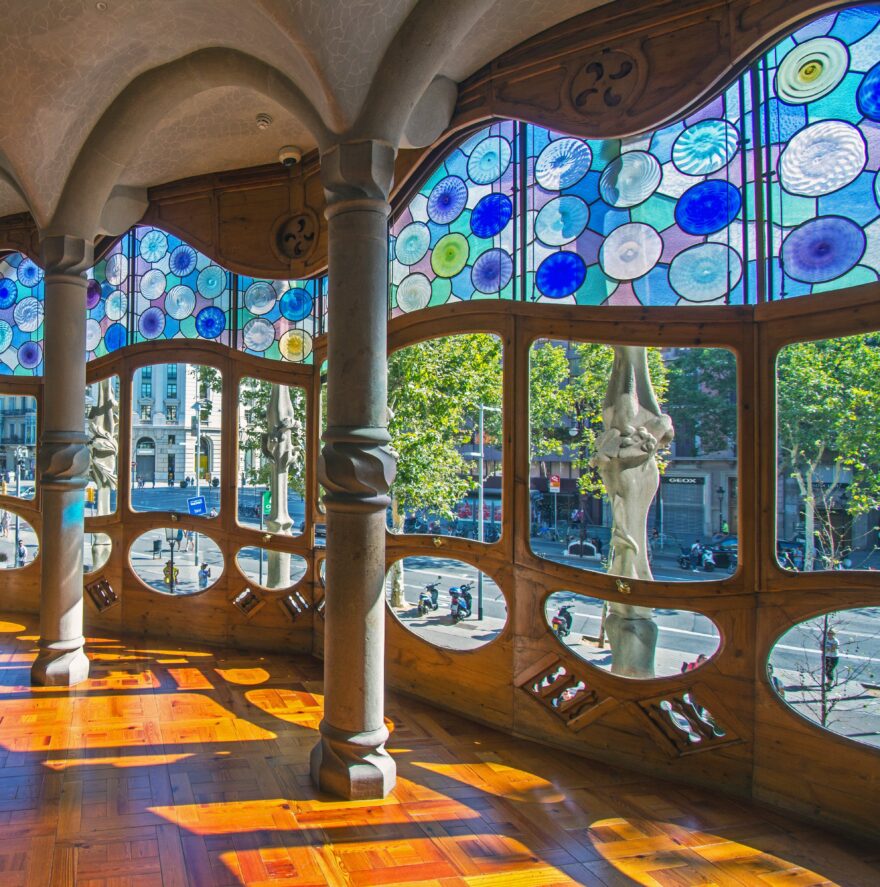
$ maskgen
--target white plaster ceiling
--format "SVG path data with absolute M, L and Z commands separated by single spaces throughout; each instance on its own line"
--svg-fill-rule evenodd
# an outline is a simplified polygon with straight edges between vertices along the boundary
M 425 15 L 434 33 L 420 35 L 426 48 L 455 36 L 454 46 L 435 62 L 429 76 L 441 73 L 458 82 L 505 50 L 556 23 L 608 0 L 370 0 L 34 0 L 0 0 L 0 58 L 4 58 L 4 76 L 0 90 L 0 159 L 27 197 L 27 202 L 5 186 L 0 190 L 0 214 L 30 209 L 41 225 L 51 220 L 80 149 L 115 98 L 139 75 L 203 49 L 217 47 L 238 50 L 277 70 L 300 90 L 329 133 L 345 133 L 363 112 L 370 86 L 384 60 L 400 49 L 394 41 L 409 16 Z M 118 181 L 147 186 L 208 172 L 271 162 L 282 144 L 293 142 L 308 150 L 316 147 L 316 137 L 288 110 L 248 89 L 231 84 L 182 98 L 139 142 Z M 275 118 L 268 130 L 258 131 L 254 117 L 263 110 Z M 457 10 L 470 10 L 475 26 L 455 22 Z

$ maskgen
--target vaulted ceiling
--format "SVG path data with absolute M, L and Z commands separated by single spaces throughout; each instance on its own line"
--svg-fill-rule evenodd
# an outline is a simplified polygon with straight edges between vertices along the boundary
M 0 216 L 29 209 L 41 226 L 52 219 L 84 144 L 110 128 L 111 118 L 137 122 L 138 107 L 159 107 L 132 149 L 111 157 L 114 139 L 99 148 L 117 168 L 116 182 L 148 186 L 204 173 L 274 162 L 280 146 L 293 142 L 307 151 L 342 134 L 362 130 L 371 106 L 401 81 L 406 102 L 414 105 L 433 78 L 439 75 L 458 83 L 506 49 L 563 20 L 601 5 L 606 0 L 556 0 L 552 4 L 527 0 L 103 0 L 0 0 L 0 55 L 5 61 L 0 101 L 0 163 L 8 177 L 0 183 Z M 218 61 L 228 73 L 208 79 L 198 67 L 176 71 L 176 79 L 165 84 L 159 75 L 144 86 L 127 109 L 130 118 L 119 117 L 117 97 L 131 93 L 135 79 L 194 53 L 215 47 L 238 51 L 261 65 L 246 75 L 238 76 L 239 55 Z M 272 125 L 258 129 L 257 113 L 270 114 Z

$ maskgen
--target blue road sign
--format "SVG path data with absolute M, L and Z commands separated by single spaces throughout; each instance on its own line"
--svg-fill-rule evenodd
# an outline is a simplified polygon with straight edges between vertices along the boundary
M 207 514 L 206 498 L 203 496 L 198 496 L 187 499 L 189 514 L 193 516 L 203 516 Z

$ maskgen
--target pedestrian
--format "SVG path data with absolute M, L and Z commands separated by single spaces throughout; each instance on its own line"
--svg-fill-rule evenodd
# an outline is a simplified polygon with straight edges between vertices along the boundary
M 185 551 L 194 551 L 194 530 L 186 530 L 184 535 L 185 537 Z
M 178 567 L 172 565 L 171 560 L 167 560 L 163 571 L 163 582 L 171 589 L 172 585 L 176 585 L 179 571 Z
M 200 589 L 204 589 L 207 588 L 211 574 L 211 570 L 207 563 L 203 562 L 200 566 L 198 573 L 198 584 Z
M 213 508 L 210 511 L 210 518 L 216 518 L 218 515 L 217 509 Z
M 693 662 L 683 662 L 681 668 L 681 672 L 684 673 L 694 670 L 707 661 L 707 656 L 701 652 Z
M 4 510 L 0 516 L 0 536 L 4 537 L 8 537 L 10 522 L 9 516 L 8 512 Z
M 17 552 L 16 564 L 19 568 L 25 566 L 27 562 L 27 552 L 23 540 L 19 540 Z
M 823 655 L 825 686 L 826 691 L 831 689 L 834 683 L 836 670 L 838 665 L 839 657 L 839 643 L 833 628 L 829 628 L 825 635 L 823 647 Z
M 785 690 L 781 681 L 774 673 L 774 669 L 772 664 L 768 663 L 767 668 L 768 679 L 772 687 L 781 698 L 785 699 Z

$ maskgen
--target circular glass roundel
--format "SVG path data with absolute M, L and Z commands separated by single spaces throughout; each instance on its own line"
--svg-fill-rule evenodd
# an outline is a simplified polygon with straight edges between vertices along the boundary
M 662 175 L 660 164 L 654 156 L 642 151 L 631 151 L 623 154 L 614 160 L 605 168 L 600 179 L 599 188 L 603 200 L 611 206 L 622 208 L 633 207 L 647 200 L 659 186 Z
M 862 259 L 866 246 L 866 238 L 862 229 L 851 220 L 836 216 L 826 216 L 810 220 L 790 232 L 782 244 L 781 261 L 785 273 L 793 279 L 807 283 L 817 283 L 829 281 L 839 277 L 851 270 Z
M 512 276 L 513 270 L 513 262 L 508 253 L 498 247 L 483 253 L 474 263 L 471 276 L 475 289 L 483 293 L 497 293 L 508 284 Z
M 166 278 L 164 273 L 158 269 L 152 269 L 142 276 L 140 283 L 140 293 L 148 300 L 154 300 L 159 297 L 165 292 L 166 282 Z
M 505 596 L 488 574 L 482 573 L 482 599 L 480 595 L 479 572 L 476 568 L 457 560 L 427 556 L 403 558 L 392 564 L 386 577 L 386 597 L 391 611 L 401 626 L 424 640 L 442 648 L 461 651 L 479 648 L 493 641 L 505 627 L 508 616 Z M 483 620 L 477 620 L 481 600 L 483 611 Z M 459 608 L 458 601 L 465 605 Z
M 43 278 L 43 271 L 34 262 L 29 259 L 23 259 L 20 263 L 17 270 L 17 276 L 20 283 L 28 288 L 32 288 L 38 284 Z
M 548 626 L 557 639 L 581 659 L 592 665 L 623 677 L 632 678 L 615 660 L 614 637 L 613 629 L 606 632 L 606 641 L 599 645 L 600 628 L 608 622 L 608 605 L 604 601 L 566 591 L 559 591 L 550 595 L 545 602 L 544 614 Z M 720 645 L 720 634 L 714 622 L 704 615 L 685 610 L 665 609 L 653 612 L 652 619 L 658 628 L 652 677 L 666 677 L 690 672 L 700 667 L 716 653 Z
M 224 562 L 221 550 L 208 535 L 173 527 L 150 530 L 136 538 L 129 551 L 131 567 L 141 581 L 157 592 L 179 596 L 196 594 L 209 588 L 217 581 L 224 569 Z M 194 534 L 192 538 L 188 538 L 188 531 Z M 196 536 L 198 551 L 196 555 Z
M 11 325 L 7 321 L 0 320 L 0 352 L 5 351 L 12 344 L 13 332 Z
M 592 151 L 586 143 L 577 138 L 563 138 L 551 142 L 542 150 L 535 163 L 535 177 L 539 185 L 546 190 L 553 191 L 568 188 L 580 181 L 589 170 L 592 160 Z
M 252 314 L 261 315 L 268 313 L 274 306 L 276 299 L 275 289 L 268 283 L 259 281 L 250 285 L 245 292 L 244 297 L 244 302 L 246 307 Z
M 197 288 L 199 293 L 205 298 L 212 299 L 217 297 L 223 292 L 226 282 L 226 274 L 222 269 L 215 265 L 209 265 L 200 272 L 197 279 Z
M 279 342 L 279 349 L 284 359 L 293 362 L 302 362 L 311 354 L 313 345 L 311 336 L 308 332 L 301 330 L 289 330 L 283 334 Z
M 192 289 L 185 285 L 178 285 L 171 288 L 166 297 L 165 302 L 165 309 L 170 317 L 181 320 L 191 315 L 196 305 L 196 297 Z
M 38 329 L 43 320 L 43 308 L 41 303 L 36 297 L 27 297 L 17 304 L 14 309 L 13 314 L 15 322 L 21 331 L 26 332 L 33 332 Z
M 576 292 L 583 283 L 586 277 L 586 268 L 583 260 L 577 253 L 562 251 L 546 257 L 538 268 L 536 275 L 536 285 L 543 296 L 553 299 L 564 298 Z
M 122 319 L 125 315 L 127 311 L 127 297 L 121 290 L 114 290 L 107 298 L 105 304 L 105 313 L 108 319 L 115 321 Z
M 313 297 L 305 288 L 293 287 L 284 292 L 280 301 L 280 308 L 281 314 L 285 319 L 295 322 L 302 320 L 311 313 L 313 305 Z
M 470 224 L 472 232 L 480 238 L 490 238 L 499 234 L 507 225 L 512 217 L 513 210 L 510 198 L 503 194 L 494 193 L 485 196 L 478 202 L 471 213 Z
M 880 121 L 880 62 L 871 68 L 864 77 L 857 91 L 857 105 L 863 116 L 876 121 Z
M 127 336 L 126 328 L 120 323 L 113 323 L 104 331 L 104 343 L 108 352 L 112 352 L 122 347 L 126 344 Z
M 242 334 L 245 347 L 250 350 L 261 353 L 266 351 L 272 344 L 275 338 L 275 327 L 271 322 L 264 318 L 257 317 L 250 320 L 245 326 Z
M 144 311 L 139 320 L 138 327 L 140 332 L 145 338 L 150 340 L 158 338 L 163 333 L 165 325 L 165 314 L 160 308 L 153 306 Z
M 17 298 L 18 292 L 16 285 L 13 281 L 7 278 L 2 278 L 0 281 L 0 309 L 5 309 L 11 307 L 15 302 Z
M 395 246 L 395 253 L 398 261 L 405 265 L 413 265 L 420 261 L 426 254 L 430 246 L 431 237 L 429 227 L 422 222 L 413 222 L 404 227 L 396 239 Z
M 99 346 L 102 336 L 102 332 L 99 322 L 92 318 L 86 320 L 86 352 L 92 352 Z
M 714 243 L 703 243 L 687 249 L 675 256 L 670 265 L 669 272 L 670 284 L 677 294 L 688 301 L 697 303 L 714 301 L 724 297 L 740 280 L 742 273 L 742 262 L 737 252 L 724 244 Z
M 407 276 L 399 285 L 396 292 L 397 304 L 401 311 L 407 313 L 425 308 L 429 304 L 432 293 L 430 281 L 425 275 L 417 273 Z
M 0 513 L 0 527 L 6 527 L 5 536 L 0 532 L 0 570 L 21 568 L 31 563 L 37 556 L 39 552 L 39 542 L 36 533 L 29 523 L 10 510 L 2 509 Z
M 729 122 L 719 119 L 708 119 L 697 122 L 680 133 L 673 144 L 672 153 L 673 163 L 678 170 L 686 175 L 698 176 L 707 175 L 723 168 L 732 160 L 738 150 L 739 136 L 737 130 Z
M 197 256 L 195 250 L 183 243 L 171 252 L 169 259 L 169 268 L 172 274 L 182 278 L 186 276 L 196 269 Z
M 469 256 L 469 247 L 467 239 L 461 233 L 451 233 L 443 236 L 437 243 L 432 251 L 431 258 L 431 265 L 434 272 L 438 277 L 447 278 L 453 277 L 462 271 L 466 264 Z
M 447 224 L 455 220 L 464 209 L 467 201 L 468 190 L 464 181 L 457 176 L 447 176 L 435 185 L 429 195 L 427 205 L 428 214 L 431 220 L 438 224 Z
M 127 258 L 123 255 L 119 253 L 115 253 L 107 259 L 105 267 L 105 275 L 108 283 L 115 287 L 121 285 L 128 275 L 128 265 Z
M 225 330 L 226 322 L 224 312 L 220 309 L 212 306 L 201 309 L 196 318 L 196 328 L 199 336 L 206 339 L 216 338 Z
M 86 306 L 88 310 L 92 310 L 99 304 L 102 292 L 100 283 L 93 279 L 89 279 L 87 282 L 86 293 Z
M 782 186 L 792 194 L 815 197 L 836 191 L 853 181 L 861 172 L 867 162 L 867 151 L 864 137 L 858 128 L 842 121 L 820 121 L 795 134 L 787 144 L 779 159 L 778 170 Z
M 240 548 L 236 555 L 237 566 L 249 581 L 271 590 L 288 588 L 300 581 L 306 573 L 307 561 L 299 555 L 256 547 Z
M 88 573 L 96 571 L 103 567 L 109 559 L 112 549 L 112 542 L 109 536 L 103 533 L 91 533 L 86 531 L 84 535 L 83 566 L 83 572 Z
M 25 342 L 19 347 L 18 354 L 18 359 L 21 366 L 27 369 L 32 369 L 38 366 L 42 359 L 42 350 L 40 345 L 35 342 Z
M 589 208 L 585 201 L 574 195 L 562 195 L 546 203 L 535 217 L 535 234 L 541 242 L 549 246 L 560 246 L 577 239 L 584 230 L 589 220 Z
M 145 233 L 141 239 L 139 250 L 141 256 L 146 262 L 153 263 L 159 261 L 167 254 L 168 248 L 167 236 L 163 232 L 154 229 Z
M 605 240 L 600 250 L 599 261 L 603 271 L 607 276 L 619 280 L 632 280 L 647 274 L 659 261 L 663 248 L 663 244 L 659 234 L 651 227 L 642 223 L 630 223 L 621 226 L 613 231 Z
M 775 80 L 776 94 L 787 104 L 804 104 L 820 98 L 834 90 L 846 74 L 849 64 L 849 54 L 845 45 L 837 39 L 826 37 L 818 37 L 795 46 L 787 53 L 777 69 Z
M 728 182 L 720 180 L 710 180 L 693 185 L 678 200 L 674 213 L 676 222 L 682 230 L 690 234 L 703 235 L 714 233 L 724 228 L 735 219 L 741 209 L 741 196 L 739 190 Z
M 478 185 L 486 185 L 496 181 L 502 176 L 509 166 L 511 158 L 511 148 L 506 139 L 498 136 L 490 136 L 483 140 L 474 147 L 468 159 L 467 170 L 469 178 Z

